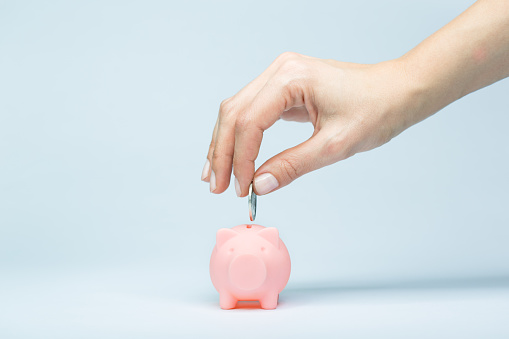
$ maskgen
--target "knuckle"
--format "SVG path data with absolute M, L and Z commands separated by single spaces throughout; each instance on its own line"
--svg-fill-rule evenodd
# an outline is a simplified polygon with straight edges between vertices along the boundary
M 302 87 L 303 82 L 301 78 L 295 77 L 290 77 L 282 77 L 280 80 L 280 86 L 289 93 L 290 97 L 291 95 L 297 89 Z
M 220 152 L 214 151 L 212 155 L 212 160 L 211 162 L 213 165 L 215 167 L 214 165 L 221 164 L 227 159 L 228 155 Z
M 328 158 L 332 158 L 336 156 L 339 152 L 342 148 L 341 149 L 341 144 L 336 138 L 332 138 L 328 140 L 327 141 L 323 149 L 324 155 Z
M 215 150 L 212 154 L 211 159 L 213 160 L 211 161 L 213 165 L 214 164 L 215 164 L 220 157 L 219 153 L 216 151 Z
M 353 149 L 347 139 L 341 136 L 335 136 L 327 140 L 323 149 L 323 156 L 325 159 L 329 159 L 333 161 L 333 162 L 343 160 L 348 158 L 354 155 L 355 153 Z
M 292 60 L 287 62 L 280 68 L 278 76 L 275 80 L 278 86 L 291 93 L 293 93 L 298 90 L 312 85 L 313 72 L 312 67 L 307 60 Z
M 234 153 L 230 146 L 227 143 L 219 141 L 220 142 L 216 142 L 216 145 L 213 151 L 211 157 L 211 161 L 213 165 L 215 163 L 214 162 L 223 164 L 224 163 L 231 162 Z
M 219 115 L 224 118 L 229 116 L 233 113 L 234 107 L 234 102 L 232 97 L 231 97 L 222 101 L 220 105 Z
M 274 80 L 274 87 L 279 89 L 280 94 L 283 104 L 284 110 L 288 109 L 295 105 L 303 104 L 304 100 L 304 93 L 308 85 L 302 78 L 298 77 L 288 74 L 281 76 Z
M 241 174 L 242 169 L 245 169 L 247 165 L 251 163 L 251 161 L 240 155 L 236 153 L 235 153 L 233 157 L 233 163 L 232 161 L 233 166 L 233 170 L 236 176 L 238 176 L 240 172 Z
M 292 181 L 296 179 L 300 176 L 300 172 L 298 169 L 297 161 L 295 159 L 289 158 L 283 158 L 280 163 L 280 168 L 282 173 L 285 175 Z
M 280 62 L 284 62 L 291 59 L 299 58 L 300 56 L 299 54 L 294 52 L 287 51 L 279 55 L 276 59 L 276 60 Z
M 301 77 L 309 75 L 310 71 L 310 66 L 308 60 L 299 57 L 297 58 L 290 58 L 285 61 L 282 65 L 280 69 L 281 72 L 285 74 L 291 74 L 295 76 Z

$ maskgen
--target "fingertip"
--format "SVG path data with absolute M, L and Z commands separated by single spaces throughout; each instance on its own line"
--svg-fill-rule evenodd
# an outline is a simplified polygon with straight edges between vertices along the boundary
M 240 184 L 237 178 L 235 176 L 235 189 L 237 197 L 241 197 L 242 193 L 241 189 Z
M 210 192 L 214 194 L 217 187 L 216 186 L 216 178 L 215 173 L 212 169 L 211 171 L 210 178 Z
M 210 192 L 216 194 L 220 194 L 227 190 L 230 184 L 231 174 L 231 170 L 229 171 L 221 168 L 217 168 L 217 166 L 212 165 L 210 177 Z
M 226 185 L 224 188 L 224 186 L 222 187 L 216 186 L 216 189 L 211 193 L 218 194 L 224 193 L 229 186 L 230 185 Z
M 260 174 L 255 176 L 253 183 L 254 188 L 257 195 L 263 195 L 271 192 L 277 189 L 280 185 L 278 179 L 272 174 L 267 172 L 267 173 Z
M 210 167 L 210 162 L 207 158 L 203 168 L 201 178 L 201 180 L 205 182 L 209 182 L 209 174 L 211 166 Z
M 235 187 L 236 193 L 238 197 L 247 197 L 249 190 L 249 186 L 252 181 L 254 170 L 254 164 L 246 166 L 240 166 L 240 163 L 236 161 L 237 165 L 236 167 L 234 163 L 234 169 L 233 173 L 235 178 Z

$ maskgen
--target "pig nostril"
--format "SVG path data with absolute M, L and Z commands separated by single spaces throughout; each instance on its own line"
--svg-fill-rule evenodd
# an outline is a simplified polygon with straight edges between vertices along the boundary
M 252 225 L 246 225 L 246 228 L 250 229 L 251 227 L 252 229 Z

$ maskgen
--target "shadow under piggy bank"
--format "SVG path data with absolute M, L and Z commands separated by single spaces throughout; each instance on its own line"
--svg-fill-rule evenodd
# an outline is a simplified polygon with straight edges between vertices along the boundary
M 471 278 L 467 277 L 460 279 L 441 279 L 431 280 L 377 282 L 353 284 L 327 283 L 319 282 L 313 286 L 307 285 L 295 286 L 287 288 L 280 296 L 279 308 L 288 308 L 321 304 L 333 300 L 337 302 L 345 301 L 346 302 L 354 300 L 359 301 L 366 299 L 372 300 L 375 295 L 382 298 L 385 296 L 390 297 L 394 297 L 399 294 L 402 295 L 425 293 L 433 292 L 449 294 L 455 291 L 473 293 L 477 290 L 498 289 L 505 289 L 509 288 L 509 276 L 497 276 L 499 277 L 476 278 Z

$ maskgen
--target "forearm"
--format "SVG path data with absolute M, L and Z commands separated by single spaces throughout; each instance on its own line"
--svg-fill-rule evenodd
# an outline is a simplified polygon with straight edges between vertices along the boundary
M 405 124 L 405 128 L 422 120 L 463 96 L 509 76 L 509 0 L 479 0 L 463 13 L 424 41 L 401 58 L 412 94 L 419 108 L 414 111 Z
M 461 15 L 400 58 L 371 65 L 362 65 L 314 58 L 293 53 L 286 53 L 277 58 L 270 67 L 241 91 L 221 104 L 218 121 L 213 134 L 202 179 L 210 182 L 211 193 L 222 193 L 229 186 L 232 167 L 235 177 L 237 196 L 247 196 L 252 181 L 256 193 L 263 195 L 281 188 L 304 174 L 382 145 L 407 128 L 433 114 L 450 103 L 473 91 L 509 76 L 509 0 L 480 0 Z M 273 156 L 255 171 L 255 165 L 264 132 L 281 117 L 290 120 L 311 122 L 316 129 L 307 141 Z

